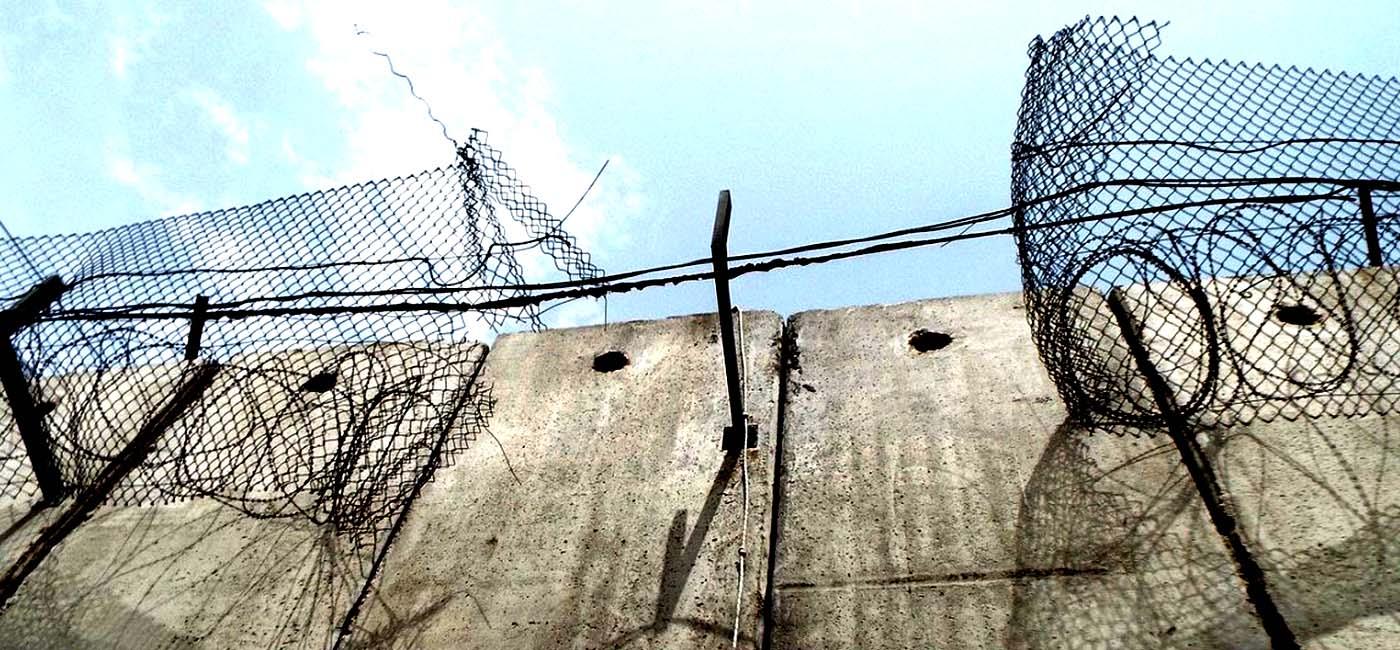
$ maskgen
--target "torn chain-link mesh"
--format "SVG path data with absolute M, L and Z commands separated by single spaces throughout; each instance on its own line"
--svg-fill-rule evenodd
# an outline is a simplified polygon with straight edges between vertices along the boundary
M 1029 317 L 1038 349 L 1075 423 L 1117 431 L 1158 429 L 1163 416 L 1108 304 L 1115 301 L 1171 392 L 1175 413 L 1205 425 L 1316 415 L 1352 415 L 1390 411 L 1400 390 L 1400 280 L 1391 268 L 1400 258 L 1400 80 L 1344 73 L 1155 57 L 1160 27 L 1151 22 L 1100 18 L 1081 21 L 1044 40 L 1033 40 L 1013 154 L 1012 198 L 1017 206 L 1018 246 Z M 1374 216 L 1367 233 L 1365 197 Z
M 482 433 L 492 405 L 490 389 L 474 377 L 481 349 L 470 341 L 499 326 L 542 327 L 537 305 L 499 309 L 377 310 L 394 304 L 438 302 L 472 303 L 524 295 L 528 264 L 548 273 L 549 262 L 569 280 L 593 279 L 601 270 L 475 130 L 452 165 L 414 175 L 299 195 L 248 206 L 151 221 L 88 234 L 23 238 L 11 241 L 0 275 L 0 292 L 11 305 L 43 276 L 58 274 L 69 288 L 51 309 L 13 337 L 66 489 L 75 493 L 90 485 L 168 398 L 180 380 L 196 297 L 206 296 L 210 311 L 245 310 L 253 315 L 207 320 L 198 355 L 221 364 L 218 377 L 186 414 L 159 438 L 154 449 L 107 500 L 116 505 L 158 504 L 198 497 L 214 498 L 257 518 L 306 518 L 369 547 L 404 505 L 417 482 Z M 0 445 L 0 495 L 35 499 L 39 491 L 13 419 L 7 408 Z M 173 318 L 138 317 L 134 314 L 174 314 Z

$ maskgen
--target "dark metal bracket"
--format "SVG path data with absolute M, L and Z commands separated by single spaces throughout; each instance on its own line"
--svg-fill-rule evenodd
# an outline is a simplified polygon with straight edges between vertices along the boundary
M 741 449 L 757 447 L 758 427 L 750 421 L 745 412 L 729 286 L 728 253 L 727 243 L 732 206 L 729 190 L 722 190 L 719 195 L 711 242 L 711 251 L 717 300 L 719 326 L 724 360 L 730 417 L 730 425 L 724 428 L 721 449 L 730 452 L 736 452 Z
M 735 428 L 731 425 L 725 426 L 723 431 L 722 446 L 722 450 L 727 451 L 735 451 L 746 448 L 750 449 L 758 447 L 758 428 L 756 424 L 751 422 L 746 422 L 745 429 L 745 436 L 742 438 L 735 434 Z
M 189 333 L 185 348 L 185 361 L 193 361 L 197 359 L 201 348 L 202 338 L 209 302 L 208 297 L 204 295 L 198 295 L 193 305 Z
M 70 289 L 59 276 L 54 275 L 46 278 L 33 287 L 9 307 L 0 312 L 0 326 L 3 330 L 3 335 L 7 337 L 34 323 L 44 311 Z
M 1359 190 L 1359 202 L 1367 248 L 1369 265 L 1373 267 L 1384 267 L 1384 259 L 1379 238 L 1379 226 L 1372 199 L 1372 187 L 1364 184 Z
M 50 276 L 38 284 L 11 306 L 0 313 L 0 381 L 41 493 L 42 503 L 53 504 L 63 500 L 66 490 L 44 421 L 44 414 L 37 405 L 21 360 L 12 340 L 14 334 L 35 322 L 41 314 L 69 289 L 58 276 Z

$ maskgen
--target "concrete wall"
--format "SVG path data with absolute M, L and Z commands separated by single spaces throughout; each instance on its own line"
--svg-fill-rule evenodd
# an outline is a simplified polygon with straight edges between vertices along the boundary
M 1063 425 L 1065 412 L 1031 345 L 1018 294 L 798 314 L 788 324 L 800 357 L 790 372 L 780 484 L 774 647 L 1151 648 L 1170 646 L 1240 647 L 1261 639 L 1225 549 L 1215 535 L 1168 442 L 1148 437 L 1091 436 Z M 944 348 L 918 352 L 909 337 L 919 329 L 948 335 Z
M 1049 436 L 1064 417 L 1051 384 L 1040 370 L 1015 295 L 939 301 L 797 314 L 788 323 L 798 356 L 790 371 L 783 446 L 782 495 L 775 577 L 775 639 L 777 647 L 941 647 L 954 642 L 964 647 L 999 647 L 1010 616 L 1013 579 L 1018 575 L 1016 527 L 1021 493 Z M 934 347 L 948 336 L 946 347 L 919 352 L 910 343 L 912 333 L 927 330 Z
M 740 544 L 748 549 L 739 622 L 741 647 L 753 647 L 760 638 L 763 589 L 766 573 L 778 388 L 781 321 L 771 312 L 747 312 L 743 317 L 748 409 L 759 425 L 761 445 L 740 459 L 721 451 L 721 434 L 728 417 L 723 366 L 713 317 L 691 317 L 501 337 L 490 354 L 486 376 L 498 401 L 490 430 L 496 440 L 479 440 L 456 465 L 441 471 L 415 508 L 387 566 L 375 608 L 362 622 L 371 638 L 411 622 L 414 647 L 728 647 L 735 624 Z M 611 373 L 593 370 L 594 356 L 611 351 L 623 352 L 630 364 Z M 748 483 L 747 526 L 744 520 L 744 464 Z
M 759 448 L 730 458 L 718 446 L 726 415 L 722 364 L 713 317 L 701 316 L 501 337 L 487 357 L 485 376 L 497 399 L 489 431 L 437 473 L 408 514 L 353 634 L 351 647 L 727 647 L 737 619 L 742 648 L 1047 648 L 1268 647 L 1233 564 L 1165 435 L 1092 435 L 1064 425 L 1065 411 L 1035 353 L 1018 294 L 801 313 L 783 322 L 775 313 L 745 312 L 743 342 L 748 410 L 760 428 Z M 325 647 L 371 565 L 373 553 L 307 523 L 250 519 L 211 500 L 163 506 L 103 509 L 50 557 L 0 618 L 0 647 Z M 1323 417 L 1211 429 L 1200 434 L 1284 615 L 1306 648 L 1368 648 L 1400 646 L 1398 459 L 1390 458 L 1396 419 L 1372 415 L 1348 420 Z M 0 559 L 11 562 L 52 514 L 23 521 L 24 503 L 1 505 Z M 594 356 L 615 349 L 631 362 L 615 372 L 595 372 Z M 734 563 L 747 550 L 743 583 Z
M 226 490 L 221 493 L 238 508 L 212 498 L 191 499 L 165 505 L 105 507 L 71 533 L 26 581 L 0 620 L 0 648 L 324 647 L 331 643 L 350 602 L 358 595 L 375 555 L 374 539 L 337 534 L 289 512 L 296 505 L 325 519 L 324 502 L 307 493 L 290 495 Z M 326 367 L 324 355 L 288 351 L 277 358 L 277 373 L 251 373 L 248 368 L 267 368 L 248 357 L 229 360 L 196 409 L 165 433 L 166 441 L 199 440 L 201 444 L 163 444 L 147 466 L 133 472 L 113 494 L 118 499 L 144 500 L 182 493 L 152 489 L 152 483 L 163 483 L 173 454 L 182 453 L 197 468 L 190 477 L 206 482 L 228 473 L 261 484 L 269 472 L 305 473 L 309 463 L 328 463 L 336 456 L 326 446 L 324 432 L 367 417 L 364 397 L 376 383 L 399 380 L 387 373 L 341 372 L 338 395 L 299 393 L 300 376 L 290 382 L 282 375 L 315 373 Z M 50 417 L 62 424 L 89 399 L 124 405 L 106 410 L 109 426 L 88 429 L 114 442 L 112 447 L 93 450 L 115 453 L 163 402 L 158 387 L 174 385 L 179 367 L 154 367 L 115 373 L 99 381 L 80 376 L 64 386 L 84 386 L 78 397 L 51 389 L 46 396 L 59 404 Z M 27 500 L 0 500 L 0 560 L 7 569 L 71 501 L 35 513 Z M 285 453 L 298 455 L 295 462 L 272 464 L 257 456 L 262 436 L 284 435 L 314 427 L 296 444 L 280 447 Z M 290 400 L 306 400 L 306 415 L 279 422 L 265 412 L 287 413 Z M 463 346 L 450 351 L 469 368 L 485 350 Z M 438 369 L 413 363 L 414 371 L 428 373 Z M 138 393 L 140 400 L 122 400 L 125 390 Z M 253 395 L 265 402 L 254 409 L 248 403 Z

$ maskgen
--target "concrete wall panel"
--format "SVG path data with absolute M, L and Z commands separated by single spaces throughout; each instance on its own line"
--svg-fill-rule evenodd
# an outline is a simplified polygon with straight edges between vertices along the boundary
M 798 353 L 789 375 L 776 570 L 775 647 L 1002 647 L 1011 610 L 1012 582 L 1017 576 L 1017 528 L 1022 492 L 1049 438 L 1066 416 L 1030 342 L 1019 295 L 1000 295 L 804 313 L 793 316 L 789 325 Z M 934 348 L 945 334 L 944 347 L 921 352 L 911 345 L 911 334 L 925 329 Z
M 1120 648 L 1247 647 L 1264 642 L 1223 544 L 1214 532 L 1166 437 L 1093 435 L 1064 425 L 1065 413 L 1028 337 L 1019 295 L 1000 295 L 799 314 L 789 322 L 799 361 L 789 375 L 775 578 L 774 647 Z M 910 345 L 910 334 L 921 329 L 950 337 L 942 349 L 920 352 Z
M 427 488 L 389 560 L 380 596 L 364 623 L 366 639 L 393 632 L 417 647 L 727 647 L 735 621 L 738 553 L 742 536 L 742 467 L 735 456 L 727 460 L 719 441 L 728 417 L 722 356 L 713 315 L 500 337 L 489 357 L 486 374 L 498 402 L 490 428 L 496 440 L 481 439 Z M 748 409 L 759 425 L 761 447 L 748 453 L 749 504 L 741 647 L 753 647 L 760 637 L 779 367 L 780 319 L 770 312 L 746 312 L 743 317 Z M 631 363 L 616 372 L 600 373 L 591 368 L 596 354 L 623 351 Z

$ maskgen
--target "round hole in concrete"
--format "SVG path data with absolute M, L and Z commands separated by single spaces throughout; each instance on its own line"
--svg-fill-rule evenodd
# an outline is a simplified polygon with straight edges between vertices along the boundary
M 305 392 L 320 393 L 324 393 L 333 389 L 336 385 L 338 377 L 338 373 L 334 370 L 320 372 L 314 375 L 301 385 L 300 390 Z
M 1324 317 L 1319 311 L 1309 306 L 1296 303 L 1292 304 L 1280 304 L 1275 307 L 1273 315 L 1276 320 L 1283 323 L 1298 326 L 1312 326 L 1321 322 Z
M 950 335 L 942 332 L 933 332 L 923 329 L 919 329 L 910 334 L 909 341 L 909 345 L 915 350 L 921 353 L 939 350 L 948 346 L 953 340 Z
M 594 357 L 592 367 L 596 372 L 607 373 L 613 372 L 621 369 L 627 366 L 630 362 L 625 353 L 616 350 L 604 352 Z

